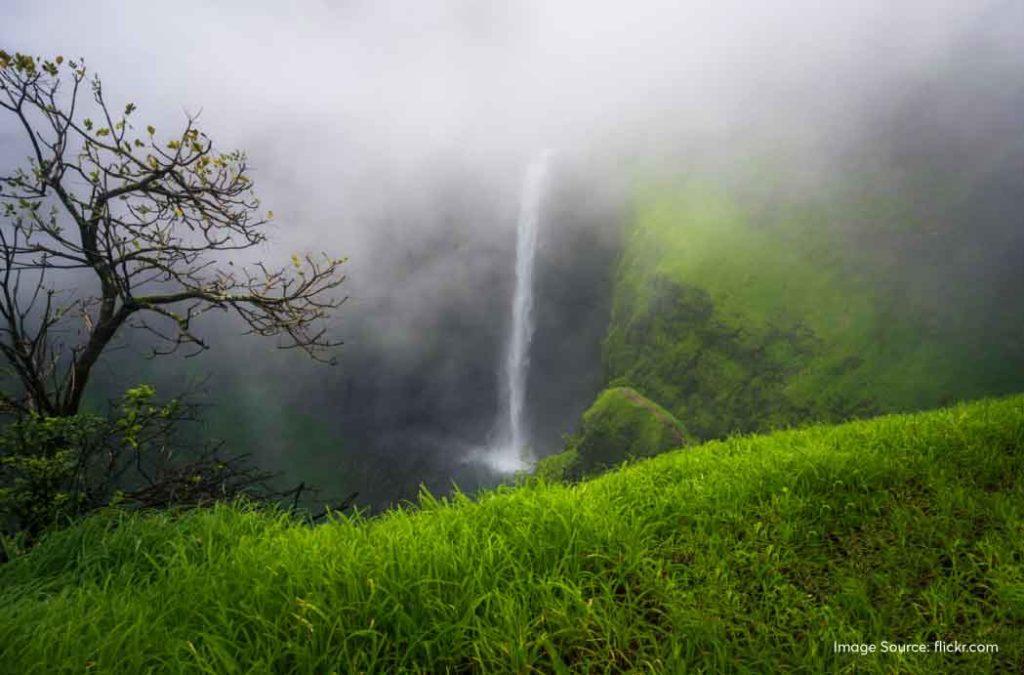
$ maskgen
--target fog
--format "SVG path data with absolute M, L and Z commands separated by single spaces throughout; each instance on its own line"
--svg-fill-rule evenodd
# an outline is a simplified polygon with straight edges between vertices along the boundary
M 48 3 L 7 0 L 0 25 L 0 45 L 9 51 L 83 57 L 102 76 L 111 102 L 136 102 L 139 118 L 170 134 L 191 111 L 220 147 L 246 149 L 259 194 L 277 217 L 262 257 L 285 258 L 294 251 L 317 250 L 348 256 L 347 302 L 332 324 L 345 343 L 333 368 L 274 351 L 269 342 L 238 338 L 230 325 L 207 325 L 215 349 L 192 362 L 161 364 L 133 361 L 130 348 L 104 360 L 96 384 L 100 390 L 122 387 L 123 363 L 172 390 L 205 373 L 215 431 L 295 479 L 319 483 L 332 491 L 359 489 L 371 505 L 412 495 L 419 480 L 442 489 L 452 477 L 473 484 L 460 461 L 494 433 L 498 371 L 512 285 L 515 220 L 523 170 L 534 153 L 549 147 L 558 150 L 541 237 L 536 334 L 530 400 L 534 442 L 541 453 L 553 450 L 601 384 L 600 352 L 621 225 L 628 216 L 630 185 L 643 176 L 736 166 L 752 155 L 772 157 L 789 170 L 772 188 L 797 194 L 867 173 L 877 174 L 880 190 L 912 189 L 917 169 L 944 166 L 975 188 L 968 212 L 943 215 L 969 224 L 969 232 L 949 248 L 978 247 L 984 281 L 966 267 L 950 277 L 1013 289 L 1019 280 L 1024 227 L 1019 210 L 1024 151 L 1024 4 L 1017 2 L 654 2 L 451 1 Z M 0 119 L 0 165 L 10 166 L 25 155 L 16 128 Z M 997 322 L 990 306 L 978 314 Z
M 111 96 L 137 102 L 143 113 L 167 130 L 180 123 L 182 110 L 199 111 L 210 134 L 226 147 L 246 147 L 260 173 L 262 193 L 310 238 L 330 228 L 353 253 L 363 245 L 364 222 L 394 202 L 397 193 L 424 191 L 422 175 L 452 166 L 516 175 L 525 155 L 542 147 L 617 158 L 684 151 L 694 141 L 750 142 L 756 135 L 805 145 L 847 132 L 911 82 L 948 76 L 964 40 L 984 36 L 983 68 L 1001 60 L 1018 65 L 1024 11 L 1015 3 L 912 2 L 782 3 L 730 2 L 702 3 L 633 1 L 627 9 L 582 2 L 393 2 L 375 0 L 339 3 L 46 3 L 7 2 L 3 43 L 26 51 L 82 55 L 106 80 Z

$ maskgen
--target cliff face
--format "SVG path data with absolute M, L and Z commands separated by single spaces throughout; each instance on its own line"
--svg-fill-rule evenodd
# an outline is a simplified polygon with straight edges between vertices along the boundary
M 999 327 L 971 322 L 977 304 L 999 301 L 986 286 L 965 293 L 955 274 L 963 275 L 963 267 L 921 266 L 921 257 L 933 257 L 949 236 L 934 237 L 935 222 L 914 212 L 914 199 L 858 195 L 856 206 L 836 195 L 797 200 L 774 196 L 770 204 L 710 183 L 687 181 L 638 192 L 617 273 L 613 311 L 604 351 L 607 384 L 631 386 L 666 408 L 700 439 L 816 421 L 832 421 L 882 412 L 922 409 L 955 400 L 1014 391 L 1024 376 L 1024 358 L 1011 321 Z M 873 226 L 875 235 L 866 241 L 865 224 Z

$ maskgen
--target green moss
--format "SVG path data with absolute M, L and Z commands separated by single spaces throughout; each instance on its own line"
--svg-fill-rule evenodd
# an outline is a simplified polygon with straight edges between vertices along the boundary
M 594 474 L 630 459 L 651 457 L 667 450 L 681 447 L 687 443 L 687 434 L 682 424 L 663 408 L 630 387 L 614 387 L 604 390 L 582 416 L 578 431 L 570 439 L 566 451 L 541 460 L 534 472 L 535 476 L 550 479 L 575 479 Z

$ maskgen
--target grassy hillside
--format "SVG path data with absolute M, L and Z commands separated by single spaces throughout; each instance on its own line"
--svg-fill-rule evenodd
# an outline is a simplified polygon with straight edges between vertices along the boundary
M 619 269 L 613 315 L 604 355 L 609 383 L 630 385 L 671 411 L 692 432 L 702 439 L 775 428 L 813 420 L 839 420 L 883 412 L 925 409 L 957 400 L 1016 392 L 1024 375 L 1019 320 L 992 327 L 977 319 L 978 309 L 996 301 L 987 290 L 953 275 L 953 253 L 942 254 L 951 264 L 943 268 L 937 248 L 949 237 L 934 237 L 937 224 L 891 197 L 858 195 L 856 210 L 837 197 L 832 200 L 773 196 L 770 202 L 697 179 L 640 190 Z M 975 269 L 981 275 L 987 264 L 976 254 Z M 1008 296 L 1003 301 L 1008 313 L 1016 301 Z
M 1024 396 L 923 413 L 727 440 L 659 456 L 576 485 L 543 484 L 497 490 L 474 501 L 461 497 L 445 504 L 425 497 L 419 509 L 398 511 L 368 521 L 343 520 L 312 528 L 278 516 L 225 507 L 181 516 L 102 516 L 51 536 L 27 556 L 0 568 L 0 662 L 6 672 L 290 672 L 639 671 L 854 672 L 1009 672 L 1024 669 Z M 998 643 L 995 655 L 836 655 L 832 642 L 926 642 Z

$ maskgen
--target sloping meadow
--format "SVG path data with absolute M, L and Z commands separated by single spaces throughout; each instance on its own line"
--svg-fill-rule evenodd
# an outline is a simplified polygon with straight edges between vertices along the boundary
M 1024 396 L 955 406 L 944 410 L 714 442 L 629 465 L 579 485 L 533 484 L 441 500 L 424 495 L 418 505 L 370 519 L 344 518 L 313 528 L 289 516 L 228 506 L 176 515 L 104 514 L 52 535 L 25 557 L 0 567 L 0 661 L 5 672 L 467 672 L 748 671 L 857 672 L 1020 671 L 1024 660 Z M 996 644 L 997 653 L 836 654 L 836 644 L 932 644 L 936 641 Z

